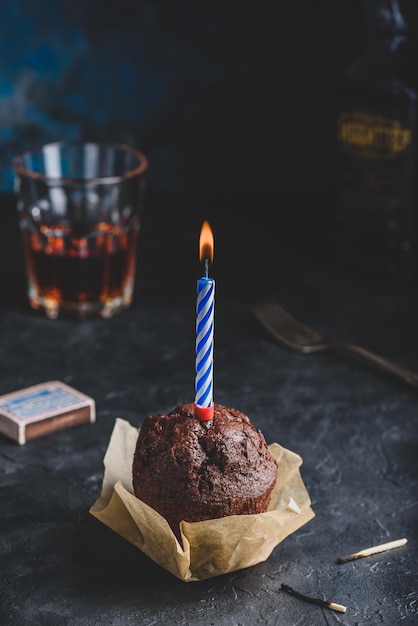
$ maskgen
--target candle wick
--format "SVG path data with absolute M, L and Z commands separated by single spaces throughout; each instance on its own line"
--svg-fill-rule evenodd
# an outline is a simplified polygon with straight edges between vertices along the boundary
M 204 264 L 205 278 L 208 279 L 209 271 L 209 259 L 206 258 L 204 262 Z

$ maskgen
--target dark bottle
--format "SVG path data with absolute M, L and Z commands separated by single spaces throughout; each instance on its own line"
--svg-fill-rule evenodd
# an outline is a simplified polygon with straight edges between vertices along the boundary
M 367 42 L 365 52 L 349 68 L 339 91 L 336 138 L 335 172 L 336 200 L 335 248 L 337 261 L 346 268 L 375 276 L 391 276 L 407 281 L 412 274 L 416 204 L 415 184 L 416 132 L 417 94 L 415 89 L 413 70 L 417 71 L 417 60 L 410 51 L 407 26 L 397 0 L 364 0 L 363 13 Z

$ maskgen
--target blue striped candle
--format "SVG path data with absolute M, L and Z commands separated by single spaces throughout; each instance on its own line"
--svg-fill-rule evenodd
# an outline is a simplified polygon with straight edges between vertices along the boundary
M 214 411 L 213 404 L 213 348 L 214 326 L 214 303 L 215 281 L 208 276 L 209 262 L 213 260 L 213 236 L 208 222 L 203 223 L 200 239 L 200 260 L 205 262 L 205 275 L 197 281 L 196 332 L 196 345 L 195 414 L 200 420 L 207 421 L 212 419 Z

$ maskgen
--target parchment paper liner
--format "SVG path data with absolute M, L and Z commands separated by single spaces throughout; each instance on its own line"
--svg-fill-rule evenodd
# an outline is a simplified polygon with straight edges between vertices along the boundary
M 124 420 L 117 418 L 104 459 L 104 476 L 101 494 L 90 509 L 90 513 L 141 550 L 161 566 L 185 582 L 201 580 L 254 565 L 267 559 L 275 547 L 289 535 L 311 520 L 315 515 L 310 506 L 311 502 L 299 471 L 302 460 L 300 456 L 274 443 L 268 447 L 279 464 L 278 478 L 268 511 L 260 514 L 233 516 L 191 523 L 181 521 L 180 528 L 183 546 L 179 543 L 165 519 L 133 494 L 132 479 L 132 462 L 139 430 Z

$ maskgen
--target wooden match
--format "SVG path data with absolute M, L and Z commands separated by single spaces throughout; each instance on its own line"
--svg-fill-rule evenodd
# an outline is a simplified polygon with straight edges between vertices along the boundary
M 338 564 L 344 563 L 361 558 L 365 557 L 388 550 L 400 547 L 406 544 L 408 539 L 403 538 L 402 539 L 396 540 L 364 549 L 345 557 L 338 558 L 337 561 Z
M 346 612 L 346 607 L 340 604 L 318 598 L 313 598 L 305 595 L 295 590 L 288 585 L 281 583 L 281 589 L 286 592 L 306 602 L 313 604 L 339 612 L 344 613 Z

